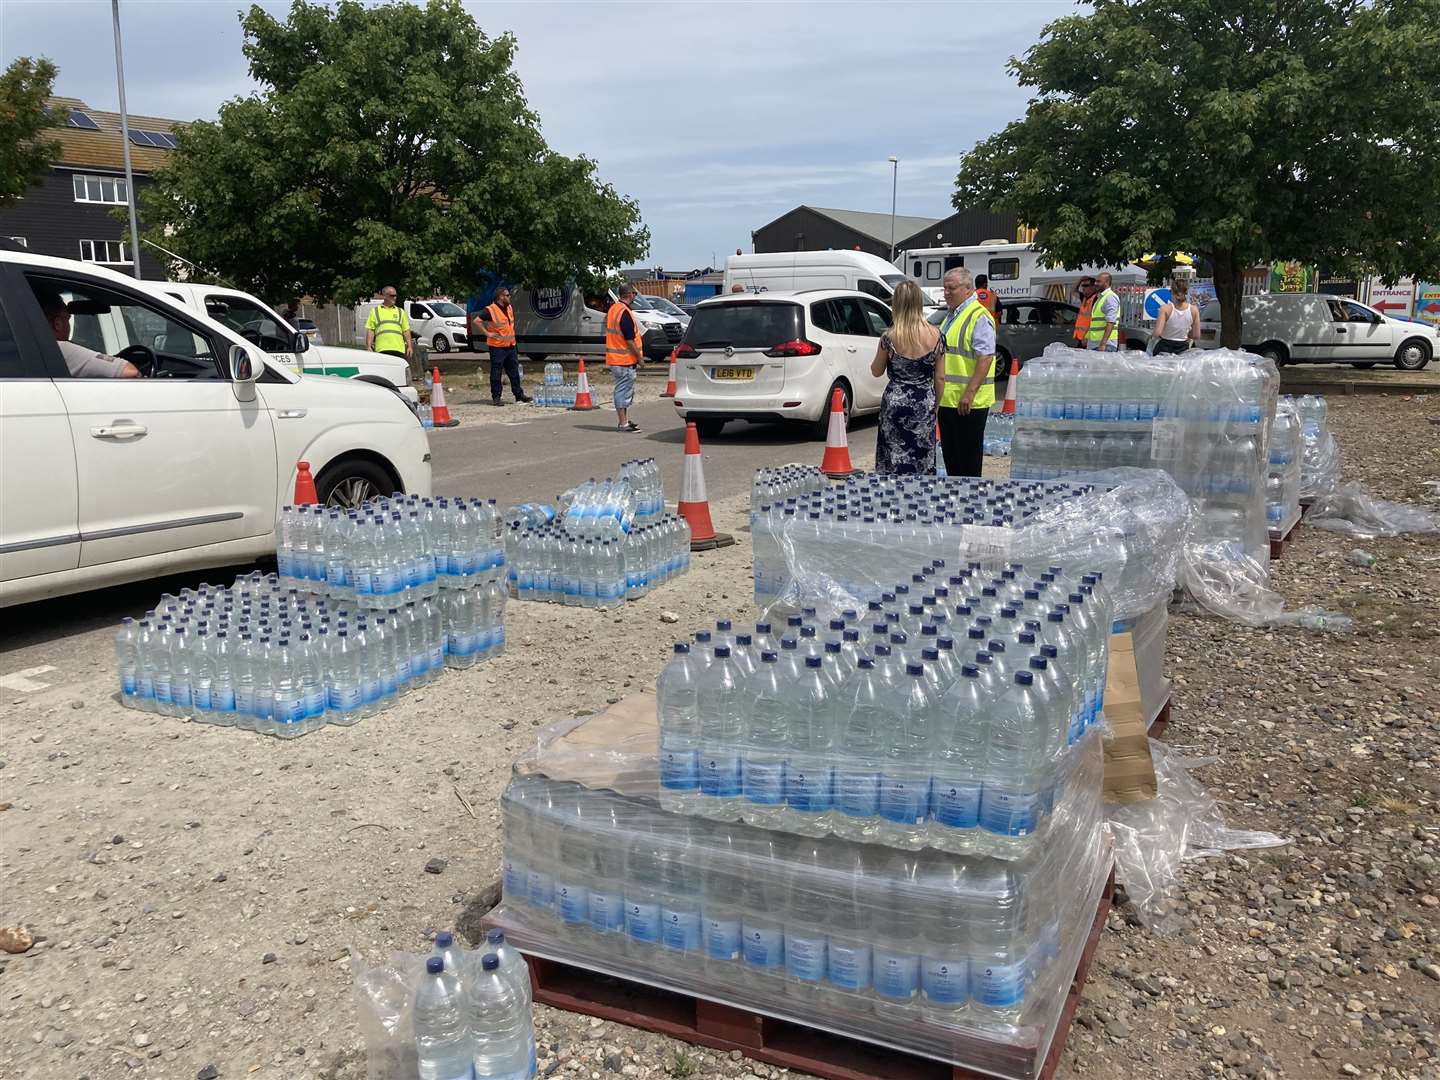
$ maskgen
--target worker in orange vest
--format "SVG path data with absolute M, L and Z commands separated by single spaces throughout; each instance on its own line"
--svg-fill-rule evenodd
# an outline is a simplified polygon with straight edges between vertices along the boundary
M 1075 324 L 1072 343 L 1073 347 L 1086 349 L 1093 305 L 1096 295 L 1096 283 L 1094 278 L 1086 276 L 1080 279 L 1077 285 L 1080 302 Z
M 524 393 L 520 375 L 514 315 L 509 288 L 502 285 L 496 289 L 494 301 L 480 312 L 480 316 L 490 360 L 490 386 L 493 406 L 505 405 L 502 396 L 502 371 L 508 375 L 515 400 L 522 403 L 528 402 L 532 399 Z
M 977 301 L 989 311 L 995 324 L 999 325 L 998 299 L 995 293 L 988 288 L 988 275 L 978 273 L 975 277 L 975 290 L 974 295 Z
M 617 291 L 618 300 L 609 308 L 606 316 L 605 361 L 614 381 L 614 403 L 617 414 L 618 430 L 622 432 L 638 432 L 640 425 L 628 419 L 628 410 L 633 402 L 635 380 L 637 367 L 643 364 L 642 333 L 631 308 L 636 292 L 633 286 L 626 282 Z

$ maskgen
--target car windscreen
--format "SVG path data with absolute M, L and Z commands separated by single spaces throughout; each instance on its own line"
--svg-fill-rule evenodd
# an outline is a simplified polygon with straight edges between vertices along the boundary
M 448 318 L 463 318 L 465 313 L 458 305 L 447 302 L 428 301 L 429 306 L 435 315 Z
M 778 344 L 804 337 L 803 310 L 800 305 L 787 302 L 744 302 L 701 305 L 697 310 L 686 334 L 686 341 L 696 348 L 731 346 L 735 348 L 770 348 Z

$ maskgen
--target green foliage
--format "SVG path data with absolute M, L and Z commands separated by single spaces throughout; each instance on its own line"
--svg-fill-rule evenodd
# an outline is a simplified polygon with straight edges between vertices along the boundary
M 45 130 L 58 122 L 45 103 L 51 93 L 57 67 L 46 58 L 19 57 L 0 76 L 0 210 L 12 206 L 28 189 L 39 181 L 59 154 L 58 141 L 43 138 Z
M 1240 274 L 1250 266 L 1282 258 L 1377 273 L 1387 279 L 1440 272 L 1440 0 L 1200 0 L 1178 5 L 1162 0 L 1095 0 L 1094 11 L 1051 22 L 1039 43 L 1009 66 L 1021 85 L 1035 89 L 1025 117 L 977 145 L 961 162 L 954 205 L 1010 210 L 1036 229 L 1051 258 L 1060 265 L 1128 262 L 1148 252 L 1190 251 L 1211 261 L 1225 317 L 1224 343 L 1239 345 Z
M 174 229 L 158 243 L 276 301 L 304 294 L 346 302 L 369 296 L 381 284 L 394 284 L 403 296 L 472 292 L 481 267 L 514 281 L 555 284 L 573 276 L 584 280 L 592 267 L 625 265 L 643 256 L 649 243 L 635 204 L 598 180 L 592 160 L 562 156 L 548 149 L 513 68 L 514 39 L 486 37 L 456 0 L 368 7 L 350 0 L 331 6 L 296 0 L 284 22 L 255 5 L 241 17 L 251 73 L 264 90 L 223 104 L 217 122 L 194 124 L 179 137 L 180 147 L 141 199 L 147 223 Z

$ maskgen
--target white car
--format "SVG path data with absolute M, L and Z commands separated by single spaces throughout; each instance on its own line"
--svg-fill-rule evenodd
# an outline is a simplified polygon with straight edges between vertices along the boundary
M 636 310 L 656 316 L 656 323 L 663 325 L 665 321 L 674 321 L 679 323 L 682 330 L 688 329 L 690 317 L 681 307 L 662 297 L 643 295 L 637 295 L 634 304 Z
M 469 345 L 466 313 L 464 308 L 448 300 L 431 299 L 427 300 L 412 300 L 408 302 L 408 314 L 412 334 L 416 341 L 425 342 L 433 352 L 444 353 L 454 349 L 468 349 Z
M 235 331 L 120 273 L 86 263 L 0 249 L 0 607 L 188 570 L 246 563 L 273 553 L 279 508 L 292 500 L 298 461 L 310 463 L 322 502 L 344 507 L 395 491 L 431 493 L 429 442 L 413 411 L 393 391 L 361 382 L 299 375 Z M 142 378 L 75 378 L 69 372 L 39 297 L 58 297 L 68 305 L 71 341 L 127 359 L 142 371 Z M 296 333 L 290 349 L 303 354 L 308 343 Z
M 301 328 L 288 323 L 270 307 L 251 294 L 225 287 L 186 282 L 146 282 L 142 286 L 159 295 L 164 295 L 176 300 L 196 314 L 203 314 L 240 334 L 244 339 L 266 351 L 274 362 L 303 374 L 335 376 L 373 383 L 396 391 L 414 406 L 419 404 L 418 392 L 412 384 L 409 366 L 405 360 L 388 354 L 320 344 Z M 296 332 L 302 333 L 311 343 L 303 358 L 292 349 Z
M 1242 297 L 1242 347 L 1271 359 L 1277 364 L 1316 362 L 1347 363 L 1363 369 L 1382 363 L 1390 363 L 1404 371 L 1423 370 L 1440 349 L 1440 331 L 1425 324 L 1393 318 L 1355 300 L 1312 293 L 1270 293 Z M 1201 310 L 1201 346 L 1216 347 L 1221 325 L 1219 302 L 1212 301 Z
M 808 422 L 819 437 L 824 437 L 834 389 L 841 389 L 847 416 L 878 412 L 886 380 L 869 373 L 880 337 L 891 324 L 891 312 L 885 304 L 863 292 L 828 290 L 725 295 L 701 302 L 697 307 L 684 341 L 677 347 L 677 392 L 673 403 L 682 419 L 695 420 L 702 435 L 716 435 L 728 420 Z

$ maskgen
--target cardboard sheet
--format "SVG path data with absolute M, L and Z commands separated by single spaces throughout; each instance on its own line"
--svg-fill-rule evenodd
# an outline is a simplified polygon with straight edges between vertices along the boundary
M 1158 792 L 1148 739 L 1148 720 L 1142 700 L 1133 641 L 1129 633 L 1111 635 L 1109 667 L 1105 692 L 1104 711 L 1111 735 L 1105 742 L 1104 798 L 1106 803 L 1124 804 L 1154 798 Z

